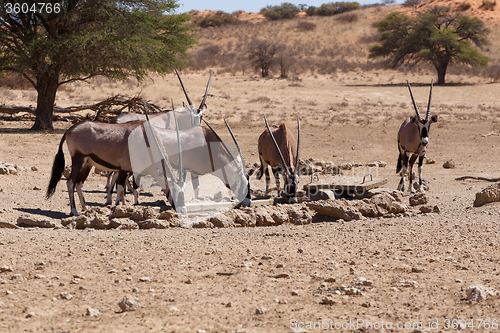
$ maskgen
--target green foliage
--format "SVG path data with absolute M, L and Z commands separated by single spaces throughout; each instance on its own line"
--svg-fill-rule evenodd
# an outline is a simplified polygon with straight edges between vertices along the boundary
M 213 27 L 219 27 L 227 25 L 231 25 L 240 23 L 240 20 L 235 16 L 225 12 L 221 11 L 217 11 L 216 13 L 208 15 L 201 19 L 193 21 L 196 25 L 202 28 Z
M 409 18 L 406 14 L 392 12 L 376 24 L 379 34 L 379 44 L 369 46 L 369 58 L 386 57 L 388 63 L 394 67 L 411 62 L 428 62 L 434 65 L 438 73 L 438 84 L 444 84 L 446 71 L 449 65 L 453 63 L 475 66 L 486 66 L 490 59 L 483 55 L 473 46 L 482 47 L 488 43 L 486 37 L 488 30 L 479 19 L 472 17 L 451 13 L 448 8 L 436 7 L 430 12 L 422 14 L 414 18 Z
M 360 4 L 357 2 L 332 2 L 328 3 L 324 3 L 320 7 L 310 6 L 306 11 L 307 16 L 331 16 L 358 9 L 360 8 Z
M 261 9 L 261 13 L 263 16 L 272 20 L 290 19 L 295 17 L 300 11 L 299 7 L 293 4 L 284 2 L 279 6 L 267 6 Z
M 168 15 L 178 7 L 175 0 L 51 0 L 52 4 L 60 4 L 58 11 L 40 8 L 39 0 L 9 0 L 0 2 L 0 71 L 9 71 L 21 74 L 38 90 L 37 113 L 34 129 L 52 129 L 51 116 L 57 88 L 62 84 L 77 80 L 85 80 L 98 75 L 105 75 L 113 79 L 125 79 L 132 76 L 139 80 L 144 79 L 150 72 L 165 73 L 171 71 L 174 65 L 182 65 L 180 58 L 195 41 L 190 28 L 185 24 L 189 19 L 188 15 Z M 28 11 L 11 11 L 8 3 L 14 3 L 20 6 L 27 4 Z M 39 121 L 42 114 L 45 120 Z

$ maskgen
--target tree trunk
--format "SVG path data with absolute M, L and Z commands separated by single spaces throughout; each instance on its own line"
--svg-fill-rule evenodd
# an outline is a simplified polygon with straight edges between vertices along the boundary
M 445 78 L 447 67 L 447 65 L 439 65 L 441 66 L 436 66 L 436 68 L 438 75 L 438 80 L 437 85 L 445 85 Z
M 31 130 L 53 130 L 53 109 L 57 90 L 59 86 L 59 75 L 56 73 L 42 73 L 37 79 L 37 90 L 38 94 L 37 101 L 36 117 L 35 122 Z

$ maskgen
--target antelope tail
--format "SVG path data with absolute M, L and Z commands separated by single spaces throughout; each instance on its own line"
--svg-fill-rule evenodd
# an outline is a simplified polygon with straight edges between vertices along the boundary
M 60 142 L 59 149 L 55 157 L 52 169 L 51 177 L 47 191 L 46 196 L 47 199 L 51 197 L 54 193 L 56 189 L 57 184 L 61 178 L 63 172 L 65 167 L 65 160 L 63 150 L 63 144 L 66 138 L 65 139 L 66 134 L 64 134 Z
M 396 173 L 399 173 L 402 167 L 402 156 L 400 153 L 398 158 L 397 165 Z

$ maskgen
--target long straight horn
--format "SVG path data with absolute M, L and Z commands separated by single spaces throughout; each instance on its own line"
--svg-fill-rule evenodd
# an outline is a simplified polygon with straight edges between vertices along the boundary
M 407 83 L 409 90 L 412 101 L 419 121 L 421 122 L 422 120 L 417 106 L 413 96 L 409 82 L 407 80 Z
M 285 162 L 281 151 L 272 133 L 268 124 L 266 116 L 264 114 L 265 123 L 268 131 L 276 148 L 278 152 L 283 165 L 283 167 L 288 176 L 290 173 L 288 169 L 288 167 Z
M 209 124 L 205 119 L 202 119 L 212 132 L 217 138 L 230 157 L 232 159 L 230 160 L 235 160 L 231 152 L 228 148 L 224 142 L 211 126 Z M 207 144 L 209 144 L 208 141 Z
M 188 96 L 187 92 L 184 86 L 180 76 L 175 66 L 174 68 L 180 83 L 185 95 L 189 105 L 192 105 L 192 103 Z
M 429 96 L 429 98 L 427 110 L 425 121 L 427 122 L 429 120 L 431 107 L 432 87 L 433 89 L 433 80 L 431 80 L 431 86 Z
M 301 138 L 301 133 L 299 116 L 297 116 L 298 128 L 298 133 L 297 148 L 297 152 L 295 165 L 294 174 L 294 179 L 296 175 L 297 175 L 299 162 L 300 142 Z
M 204 105 L 207 98 L 210 84 L 214 71 L 212 71 L 209 79 L 207 85 L 204 97 L 201 103 L 199 108 L 198 109 L 198 113 L 202 110 L 203 106 Z
M 243 164 L 243 169 L 245 173 L 246 174 L 247 174 L 246 169 L 246 165 L 242 152 L 238 143 L 228 123 L 225 118 L 224 116 L 223 118 L 228 129 L 236 146 Z
M 182 159 L 182 152 L 180 136 L 179 130 L 178 121 L 175 110 L 174 108 L 172 112 L 173 112 L 176 130 L 177 138 L 178 142 L 179 158 L 179 178 L 180 182 L 184 182 L 184 175 Z M 174 104 L 172 99 L 172 107 L 174 107 Z

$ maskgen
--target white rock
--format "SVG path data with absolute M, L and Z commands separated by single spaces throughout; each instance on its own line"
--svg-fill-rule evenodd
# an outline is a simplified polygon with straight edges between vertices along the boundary
M 134 311 L 139 309 L 140 305 L 140 304 L 137 298 L 136 297 L 132 297 L 126 296 L 118 303 L 119 306 L 122 311 Z
M 498 296 L 499 292 L 492 288 L 487 287 L 483 285 L 472 285 L 467 288 L 466 291 L 467 296 L 467 300 L 477 301 L 486 300 L 487 296 Z

